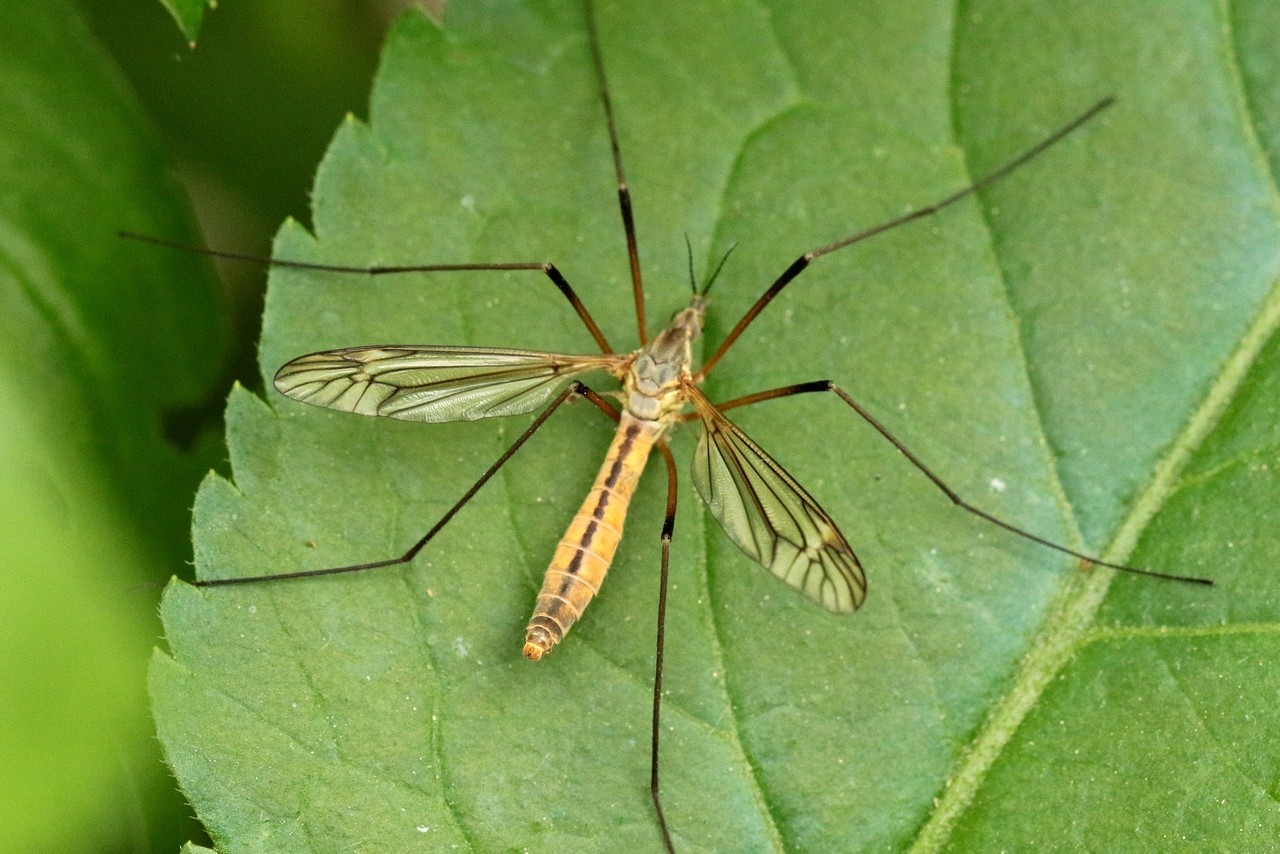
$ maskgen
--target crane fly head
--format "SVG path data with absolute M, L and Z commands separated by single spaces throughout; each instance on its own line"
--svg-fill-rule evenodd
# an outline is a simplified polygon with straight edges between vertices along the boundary
M 662 334 L 679 330 L 686 340 L 690 341 L 698 337 L 702 330 L 707 306 L 709 302 L 704 293 L 695 293 L 686 307 L 673 314 L 667 328 Z

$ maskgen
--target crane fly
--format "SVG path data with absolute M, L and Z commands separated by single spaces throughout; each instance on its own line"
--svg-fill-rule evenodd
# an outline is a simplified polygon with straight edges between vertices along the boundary
M 861 229 L 803 254 L 786 266 L 701 365 L 695 365 L 691 344 L 702 332 L 712 283 L 729 257 L 725 255 L 705 284 L 694 283 L 690 250 L 690 301 L 659 333 L 649 336 L 635 223 L 592 5 L 585 3 L 587 40 L 612 154 L 640 347 L 617 352 L 566 278 L 549 262 L 508 262 L 359 267 L 270 259 L 271 266 L 376 275 L 452 271 L 541 271 L 567 300 L 597 345 L 599 353 L 578 355 L 475 346 L 404 345 L 361 346 L 316 352 L 287 361 L 274 376 L 275 389 L 293 400 L 343 412 L 421 422 L 450 422 L 539 413 L 511 445 L 419 540 L 400 556 L 353 565 L 246 577 L 199 580 L 198 587 L 276 581 L 355 572 L 409 563 L 568 399 L 584 398 L 618 424 L 594 483 L 552 555 L 524 635 L 523 656 L 536 662 L 562 641 L 599 590 L 621 540 L 628 506 L 649 457 L 656 451 L 666 464 L 667 500 L 662 530 L 650 745 L 650 792 L 664 846 L 674 852 L 659 785 L 660 727 L 668 572 L 677 498 L 677 467 L 667 439 L 685 421 L 702 427 L 691 465 L 696 492 L 730 540 L 746 555 L 795 590 L 831 613 L 852 613 L 863 604 L 868 587 L 863 567 L 836 522 L 796 479 L 724 413 L 773 399 L 820 392 L 834 395 L 892 445 L 958 507 L 1013 534 L 1087 562 L 1125 572 L 1203 584 L 1212 582 L 1108 562 L 1052 541 L 987 512 L 963 499 L 850 393 L 827 379 L 798 383 L 715 403 L 701 389 L 702 383 L 758 315 L 814 261 L 889 230 L 936 213 L 997 182 L 1091 120 L 1114 102 L 1102 99 L 992 173 L 942 199 L 875 226 Z M 612 376 L 621 389 L 604 393 L 583 381 L 593 374 Z M 256 260 L 226 252 L 208 252 L 222 257 Z
M 693 476 L 697 490 L 731 539 L 745 552 L 791 586 L 834 613 L 852 612 L 863 603 L 867 583 L 859 561 L 832 519 L 792 476 L 725 416 L 697 387 L 702 378 L 692 371 L 691 341 L 700 334 L 707 303 L 703 290 L 663 330 L 640 349 L 625 355 L 578 356 L 515 350 L 421 346 L 353 348 L 315 353 L 292 360 L 277 371 L 274 384 L 281 393 L 300 401 L 351 412 L 421 421 L 445 421 L 529 412 L 556 395 L 547 414 L 573 393 L 589 398 L 619 422 L 595 482 L 554 553 L 527 629 L 523 655 L 535 662 L 560 642 L 599 590 L 621 539 L 627 508 L 652 449 L 671 457 L 664 438 L 690 407 L 704 429 L 695 454 Z M 622 383 L 620 412 L 573 377 L 591 371 L 607 371 Z

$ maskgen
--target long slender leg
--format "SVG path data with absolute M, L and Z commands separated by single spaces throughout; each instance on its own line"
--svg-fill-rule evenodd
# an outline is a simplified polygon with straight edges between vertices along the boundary
M 603 60 L 600 50 L 593 1 L 585 0 L 585 10 L 590 51 L 606 121 L 618 188 L 617 192 L 628 253 L 640 345 L 647 342 L 647 329 L 645 315 L 645 305 L 634 220 L 629 187 L 626 180 Z
M 761 296 L 730 332 L 694 378 L 700 382 L 748 326 L 785 286 L 798 276 L 813 260 L 915 220 L 935 214 L 947 207 L 991 185 L 1034 158 L 1113 104 L 1115 99 L 1109 97 L 1098 102 L 1067 124 L 998 169 L 939 201 L 883 223 L 854 233 L 831 243 L 805 253 L 796 259 Z
M 359 274 L 374 276 L 423 272 L 508 271 L 540 270 L 551 280 L 573 308 L 603 352 L 609 354 L 614 352 L 600 328 L 566 279 L 554 265 L 548 262 L 511 262 L 464 264 L 406 265 L 382 265 L 366 266 L 336 265 L 265 257 L 208 248 L 122 230 L 118 237 L 215 258 L 258 264 L 264 266 L 324 272 Z
M 651 740 L 651 795 L 666 849 L 670 854 L 674 854 L 674 848 L 661 803 L 659 777 L 660 720 L 665 640 L 665 619 L 668 589 L 670 548 L 673 535 L 677 502 L 677 471 L 674 457 L 664 440 L 656 446 L 665 459 L 668 478 L 668 496 L 661 536 L 661 556 L 660 583 L 657 616 Z
M 577 384 L 582 387 L 576 392 L 582 397 L 590 402 L 608 416 L 616 423 L 620 421 L 620 413 L 617 408 L 597 393 L 589 388 L 579 383 Z
M 579 382 L 574 381 L 552 401 L 529 426 L 440 519 L 432 528 L 399 557 L 347 566 L 248 577 L 196 580 L 194 586 L 205 587 L 305 578 L 354 572 L 406 564 L 410 562 L 458 512 L 534 434 L 548 419 L 557 408 L 573 395 L 583 396 L 596 402 L 601 399 L 596 393 Z
M 900 452 L 958 507 L 986 521 L 1014 534 L 1044 546 L 1094 564 L 1129 573 L 1183 582 L 1212 585 L 1214 581 L 1204 578 L 1169 574 L 1106 561 L 1094 556 L 1080 552 L 1037 535 L 1001 519 L 977 507 L 965 500 L 928 467 L 922 460 L 850 395 L 830 380 L 819 380 L 760 392 L 733 399 L 716 407 L 722 411 L 777 398 L 816 392 L 833 392 Z

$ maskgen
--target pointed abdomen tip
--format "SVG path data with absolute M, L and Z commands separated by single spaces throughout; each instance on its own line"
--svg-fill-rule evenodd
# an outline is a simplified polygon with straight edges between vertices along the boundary
M 522 651 L 525 658 L 531 661 L 537 661 L 553 647 L 556 641 L 543 626 L 532 626 L 527 629 L 525 643 Z

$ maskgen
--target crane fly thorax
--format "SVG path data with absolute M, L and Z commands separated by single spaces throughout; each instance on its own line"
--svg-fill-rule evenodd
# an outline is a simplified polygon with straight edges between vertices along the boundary
M 648 421 L 668 420 L 683 407 L 682 386 L 689 381 L 692 361 L 691 341 L 700 334 L 705 307 L 705 299 L 696 295 L 690 306 L 677 313 L 672 319 L 671 323 L 641 349 L 632 363 L 629 372 L 624 378 L 624 400 L 627 410 L 635 417 Z
M 624 401 L 627 411 L 636 418 L 648 421 L 664 420 L 664 416 L 680 409 L 682 399 L 680 393 L 682 377 L 688 377 L 688 344 L 685 340 L 683 348 L 687 354 L 675 359 L 661 359 L 646 349 L 634 362 L 631 370 L 624 379 Z

